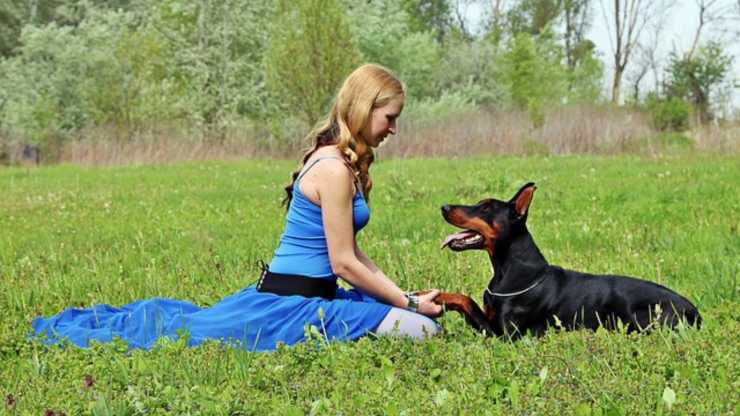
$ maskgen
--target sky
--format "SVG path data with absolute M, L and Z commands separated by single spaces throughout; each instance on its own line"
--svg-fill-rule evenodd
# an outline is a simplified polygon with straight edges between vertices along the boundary
M 671 2 L 672 6 L 664 16 L 664 24 L 657 51 L 660 58 L 666 58 L 673 49 L 682 52 L 690 48 L 698 24 L 699 10 L 695 0 L 680 0 Z M 610 40 L 609 29 L 605 22 L 602 4 L 605 0 L 593 0 L 592 25 L 587 37 L 596 44 L 597 53 L 605 65 L 605 79 L 604 92 L 607 97 L 611 95 L 611 86 L 613 75 L 613 51 Z M 477 28 L 483 17 L 489 12 L 490 2 L 475 2 L 467 6 L 462 10 L 473 28 Z M 732 76 L 740 82 L 740 43 L 736 38 L 733 42 L 729 36 L 725 36 L 724 41 L 728 52 L 734 56 L 734 65 L 732 69 Z M 652 88 L 655 82 L 652 74 L 648 74 L 642 82 L 641 90 L 646 91 Z M 716 38 L 721 34 L 716 30 L 703 30 L 701 40 L 705 41 Z M 733 106 L 736 110 L 740 110 L 740 92 L 736 88 L 732 98 Z M 731 5 L 737 0 L 718 0 L 725 5 Z M 623 81 L 622 96 L 629 92 L 625 89 L 627 80 Z M 609 2 L 603 4 L 609 17 Z M 726 22 L 724 26 L 732 24 L 740 25 L 737 19 L 734 23 Z M 647 41 L 649 31 L 642 36 Z M 627 71 L 635 68 L 628 64 Z

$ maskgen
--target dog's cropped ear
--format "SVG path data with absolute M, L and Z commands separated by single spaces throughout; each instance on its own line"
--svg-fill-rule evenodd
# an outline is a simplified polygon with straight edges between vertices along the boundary
M 517 214 L 521 217 L 527 214 L 529 206 L 530 206 L 536 186 L 532 181 L 523 186 L 515 195 L 509 202 L 513 205 Z

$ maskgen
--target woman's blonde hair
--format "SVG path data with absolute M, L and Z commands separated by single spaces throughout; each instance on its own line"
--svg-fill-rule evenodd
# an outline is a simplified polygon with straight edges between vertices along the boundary
M 333 144 L 342 152 L 360 184 L 364 197 L 368 199 L 372 184 L 369 174 L 369 168 L 375 157 L 372 149 L 359 134 L 370 120 L 372 110 L 384 106 L 393 100 L 405 96 L 405 87 L 391 71 L 377 64 L 365 64 L 356 69 L 346 78 L 337 95 L 332 108 L 327 117 L 316 124 L 305 139 L 312 144 L 303 157 L 299 169 L 292 174 L 292 181 L 286 188 L 287 195 L 284 202 L 288 206 L 292 198 L 293 184 L 305 164 L 314 152 L 321 147 Z

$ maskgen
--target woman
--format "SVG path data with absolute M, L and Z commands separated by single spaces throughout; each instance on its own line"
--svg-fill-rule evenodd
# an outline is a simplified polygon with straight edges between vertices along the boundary
M 83 310 L 69 309 L 54 317 L 34 320 L 34 330 L 49 337 L 49 343 L 65 338 L 78 345 L 87 347 L 89 340 L 109 341 L 114 337 L 124 338 L 132 348 L 151 348 L 161 336 L 176 337 L 179 331 L 188 330 L 188 345 L 196 345 L 209 339 L 240 342 L 246 348 L 257 350 L 272 350 L 280 343 L 291 345 L 303 340 L 307 326 L 314 326 L 329 340 L 351 340 L 373 333 L 380 335 L 395 334 L 419 338 L 436 334 L 440 329 L 431 318 L 441 314 L 441 307 L 433 302 L 439 291 L 433 290 L 422 296 L 407 295 L 374 264 L 357 246 L 355 235 L 370 220 L 367 199 L 372 184 L 367 170 L 373 160 L 373 151 L 387 136 L 396 132 L 396 120 L 402 111 L 405 95 L 402 84 L 386 69 L 369 63 L 358 68 L 346 79 L 327 118 L 308 135 L 314 146 L 304 155 L 301 169 L 293 174 L 293 182 L 286 187 L 288 211 L 285 231 L 271 263 L 263 272 L 257 285 L 249 287 L 204 310 L 188 302 L 164 299 L 143 300 L 118 308 L 102 305 Z M 337 278 L 342 278 L 357 289 L 346 290 L 337 286 Z

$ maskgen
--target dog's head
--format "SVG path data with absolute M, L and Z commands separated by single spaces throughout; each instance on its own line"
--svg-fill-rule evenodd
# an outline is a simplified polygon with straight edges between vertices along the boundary
M 447 236 L 442 243 L 442 248 L 447 247 L 455 251 L 460 251 L 474 249 L 485 249 L 492 257 L 496 242 L 506 241 L 517 231 L 523 229 L 522 225 L 526 222 L 529 207 L 532 201 L 535 185 L 531 182 L 524 185 L 508 202 L 495 199 L 485 199 L 474 205 L 469 206 L 461 205 L 443 205 L 442 214 L 446 221 L 453 225 L 466 230 Z

